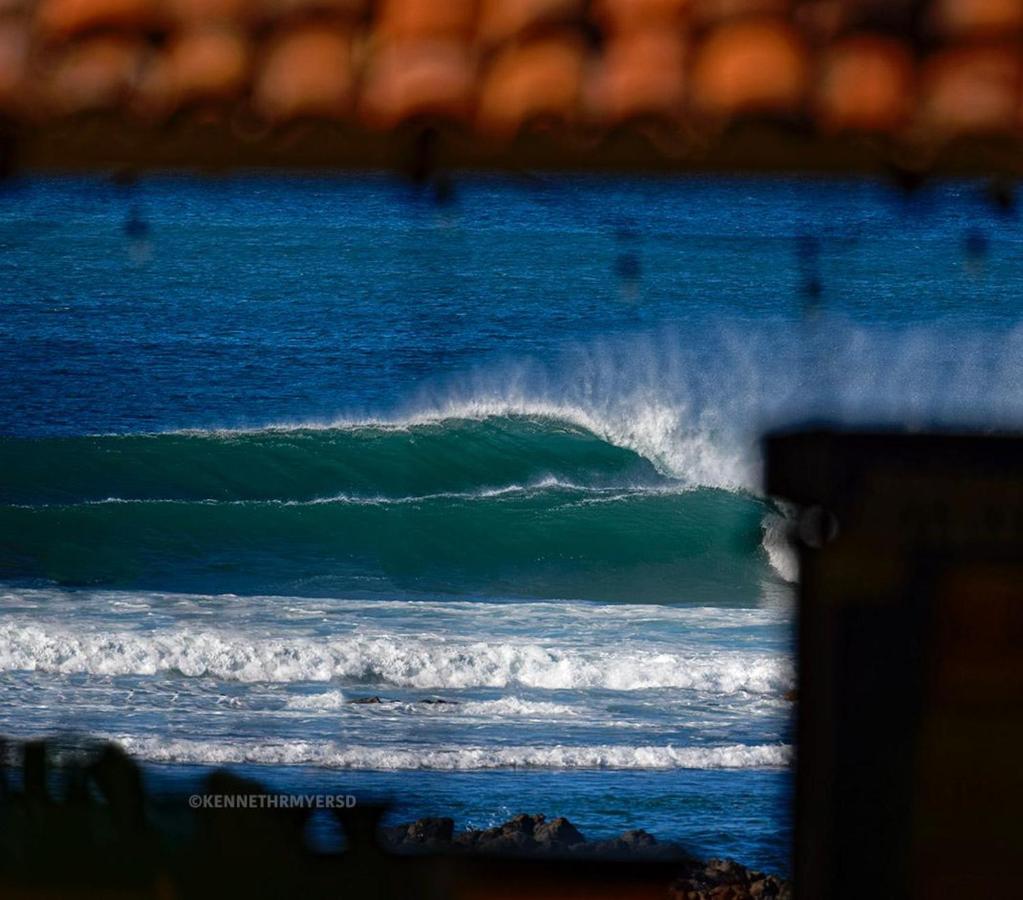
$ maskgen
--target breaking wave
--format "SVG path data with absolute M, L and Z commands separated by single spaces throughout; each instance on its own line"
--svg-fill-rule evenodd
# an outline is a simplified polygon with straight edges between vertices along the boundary
M 573 409 L 477 404 L 389 422 L 338 423 L 317 427 L 81 437 L 0 439 L 0 529 L 9 537 L 0 551 L 0 578 L 42 579 L 69 586 L 156 587 L 305 595 L 392 591 L 412 593 L 685 602 L 754 602 L 771 564 L 789 578 L 760 526 L 773 507 L 747 489 L 734 464 L 721 458 L 705 434 L 681 434 L 677 415 L 647 410 L 627 432 Z

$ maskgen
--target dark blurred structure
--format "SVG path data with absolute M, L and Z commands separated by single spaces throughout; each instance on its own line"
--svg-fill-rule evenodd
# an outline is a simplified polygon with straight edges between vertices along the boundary
M 293 166 L 343 168 L 486 166 L 645 169 L 789 169 L 893 171 L 908 186 L 930 171 L 1018 174 L 1023 126 L 1023 5 L 1014 0 L 119 0 L 1 0 L 0 5 L 0 143 L 6 168 Z
M 1019 749 L 1023 741 L 1023 439 L 1019 437 L 821 432 L 783 434 L 767 439 L 767 490 L 799 504 L 803 511 L 796 529 L 800 555 L 798 750 L 794 874 L 800 898 L 1019 896 L 1018 862 L 1023 858 L 1023 773 Z

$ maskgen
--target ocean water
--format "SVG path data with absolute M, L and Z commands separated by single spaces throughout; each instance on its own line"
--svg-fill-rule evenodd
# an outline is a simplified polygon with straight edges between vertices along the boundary
M 522 810 L 567 815 L 594 838 L 639 826 L 708 855 L 728 855 L 776 872 L 788 869 L 795 562 L 783 539 L 789 510 L 760 491 L 759 435 L 807 419 L 899 425 L 1014 425 L 1023 410 L 1023 333 L 1018 326 L 1023 256 L 1016 216 L 988 205 L 982 185 L 956 182 L 906 198 L 875 182 L 466 177 L 445 206 L 384 175 L 342 179 L 242 176 L 215 180 L 157 177 L 124 186 L 97 179 L 37 179 L 6 184 L 0 207 L 0 693 L 8 735 L 94 735 L 117 741 L 142 760 L 156 790 L 182 789 L 222 764 L 281 789 L 339 791 L 392 802 L 392 818 L 449 813 L 462 825 L 490 825 Z

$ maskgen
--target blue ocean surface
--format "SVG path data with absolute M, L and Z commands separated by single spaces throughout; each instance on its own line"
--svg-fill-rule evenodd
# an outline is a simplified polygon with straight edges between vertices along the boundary
M 873 181 L 465 177 L 443 207 L 394 178 L 150 177 L 129 185 L 96 178 L 32 179 L 5 184 L 0 213 L 0 687 L 9 735 L 88 735 L 114 739 L 143 761 L 158 791 L 195 784 L 213 766 L 228 766 L 282 790 L 335 790 L 392 803 L 391 818 L 451 814 L 460 827 L 491 825 L 521 811 L 568 816 L 591 838 L 640 827 L 697 851 L 784 873 L 789 867 L 795 562 L 784 539 L 790 510 L 760 491 L 760 435 L 801 421 L 998 427 L 1018 422 L 1023 404 L 1023 332 L 1018 328 L 1023 256 L 1015 214 L 988 204 L 983 185 L 963 181 L 905 196 Z

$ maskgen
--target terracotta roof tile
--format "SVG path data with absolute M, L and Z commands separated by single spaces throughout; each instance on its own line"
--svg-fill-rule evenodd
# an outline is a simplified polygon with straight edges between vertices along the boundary
M 9 22 L 0 22 L 0 109 L 15 114 L 24 106 L 26 87 L 26 75 L 29 51 L 29 36 L 23 28 Z
M 777 18 L 743 18 L 716 27 L 699 45 L 692 74 L 692 95 L 695 108 L 713 115 L 729 117 L 744 113 L 793 115 L 798 112 L 809 90 L 810 65 L 807 50 L 799 33 L 787 23 Z
M 317 23 L 298 24 L 275 34 L 266 49 L 253 86 L 253 102 L 257 111 L 272 122 L 315 117 L 342 119 L 351 111 L 355 96 L 352 56 L 352 36 L 350 30 L 333 24 Z
M 728 132 L 731 124 L 775 122 L 805 135 L 829 136 L 860 132 L 882 137 L 892 146 L 929 144 L 940 147 L 968 136 L 1023 135 L 1023 0 L 0 0 L 0 113 L 28 143 L 54 122 L 103 112 L 135 130 L 176 127 L 184 111 L 217 107 L 235 119 L 262 123 L 255 131 L 268 136 L 291 121 L 321 120 L 366 136 L 415 122 L 473 134 L 483 155 L 524 134 L 544 133 L 551 142 L 581 134 L 589 145 L 654 120 L 660 145 L 673 159 Z
M 830 131 L 895 132 L 906 125 L 912 111 L 915 87 L 915 69 L 913 56 L 900 41 L 881 35 L 863 33 L 839 40 L 825 51 L 817 87 L 817 103 L 818 119 L 822 127 Z
M 247 84 L 251 54 L 249 42 L 242 32 L 226 28 L 208 27 L 174 33 L 165 51 L 152 62 L 144 73 L 140 94 L 147 108 L 155 115 L 170 115 L 185 107 L 204 104 L 231 104 Z
M 944 50 L 927 60 L 923 69 L 921 95 L 921 118 L 923 124 L 945 133 L 998 133 L 1014 131 L 1018 126 L 1023 68 L 1023 59 L 1013 47 L 987 45 Z
M 478 27 L 478 38 L 483 45 L 492 45 L 513 39 L 531 30 L 560 25 L 577 25 L 583 21 L 584 5 L 583 0 L 480 0 Z
M 42 37 L 57 40 L 66 40 L 89 30 L 109 28 L 146 32 L 159 21 L 159 5 L 151 0 L 40 0 L 35 10 L 34 25 Z
M 158 9 L 160 18 L 171 28 L 199 28 L 218 24 L 227 25 L 245 24 L 258 18 L 259 4 L 246 0 L 163 0 L 155 5 Z
M 637 118 L 654 117 L 677 121 L 682 115 L 686 95 L 687 75 L 687 43 L 682 31 L 649 26 L 621 32 L 609 38 L 593 80 L 593 88 L 588 103 L 596 120 L 615 125 Z
M 935 27 L 943 36 L 957 39 L 995 37 L 1002 38 L 1023 31 L 1023 3 L 1018 0 L 938 0 L 932 6 L 932 16 Z
M 780 18 L 788 15 L 793 5 L 789 0 L 690 0 L 691 20 L 698 25 L 718 24 L 727 20 L 760 15 L 772 15 Z
M 610 32 L 656 27 L 670 29 L 682 28 L 688 20 L 692 0 L 595 0 L 592 9 L 593 20 L 604 30 Z
M 563 32 L 508 45 L 498 54 L 483 76 L 477 121 L 483 133 L 502 138 L 512 137 L 527 125 L 542 121 L 547 124 L 566 125 L 577 121 L 586 49 L 583 41 L 572 32 Z
M 453 121 L 467 121 L 472 113 L 476 70 L 467 44 L 449 37 L 424 40 L 393 41 L 378 48 L 369 61 L 365 78 L 361 110 L 364 121 L 371 127 L 389 129 L 415 118 L 428 118 Z
M 135 36 L 115 34 L 102 34 L 78 42 L 59 54 L 53 62 L 46 80 L 46 108 L 57 114 L 71 114 L 106 109 L 115 109 L 128 100 L 137 82 L 146 54 L 146 44 Z
M 253 3 L 260 11 L 264 19 L 271 22 L 302 17 L 327 17 L 350 22 L 358 21 L 365 17 L 370 7 L 370 0 L 262 0 L 262 3 Z

